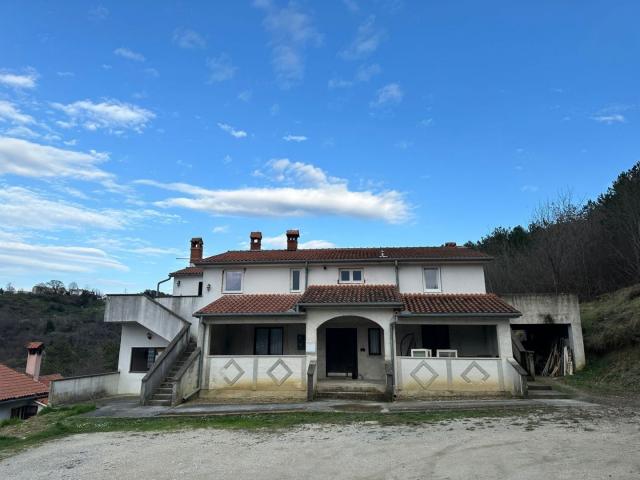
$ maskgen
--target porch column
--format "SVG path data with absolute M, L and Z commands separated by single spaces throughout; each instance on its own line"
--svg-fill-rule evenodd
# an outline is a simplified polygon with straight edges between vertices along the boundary
M 496 325 L 496 329 L 498 338 L 498 349 L 500 358 L 504 359 L 513 357 L 513 350 L 511 336 L 511 329 L 509 321 L 501 321 Z
M 201 357 L 202 365 L 200 370 L 201 374 L 200 384 L 200 388 L 204 390 L 210 389 L 209 381 L 210 377 L 210 364 L 208 356 L 210 352 L 211 331 L 212 325 L 205 323 L 201 323 L 202 329 Z

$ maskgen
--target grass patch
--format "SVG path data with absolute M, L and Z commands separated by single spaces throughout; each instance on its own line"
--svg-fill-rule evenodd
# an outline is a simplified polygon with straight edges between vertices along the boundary
M 241 430 L 269 430 L 273 431 L 311 424 L 343 425 L 366 422 L 374 422 L 379 425 L 417 425 L 462 419 L 479 418 L 491 418 L 528 415 L 534 409 L 468 410 L 425 412 L 414 413 L 410 412 L 385 413 L 371 412 L 297 412 L 193 417 L 177 416 L 173 417 L 125 418 L 79 417 L 78 415 L 96 407 L 89 405 L 78 405 L 70 408 L 53 408 L 44 413 L 13 426 L 0 429 L 0 458 L 10 455 L 24 448 L 36 445 L 47 440 L 83 433 L 112 432 L 160 432 L 207 428 Z
M 588 355 L 587 359 L 588 363 L 585 369 L 570 376 L 561 378 L 564 383 L 586 390 L 602 393 L 622 394 L 627 395 L 640 393 L 640 347 L 630 347 L 602 355 L 594 354 Z

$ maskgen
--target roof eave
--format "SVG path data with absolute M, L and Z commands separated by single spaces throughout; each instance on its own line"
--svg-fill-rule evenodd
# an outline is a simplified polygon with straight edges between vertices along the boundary
M 307 263 L 312 264 L 333 264 L 376 263 L 410 263 L 420 262 L 447 263 L 487 263 L 493 261 L 495 257 L 460 257 L 452 258 L 432 257 L 410 258 L 400 258 L 386 257 L 384 258 L 352 259 L 312 259 L 308 260 L 300 259 L 274 260 L 242 260 L 211 262 L 203 261 L 193 263 L 197 266 L 202 267 L 210 267 L 234 265 L 264 265 L 285 264 L 298 263 L 303 264 Z
M 229 313 L 203 313 L 197 312 L 192 316 L 199 317 L 239 317 L 270 316 L 293 316 L 291 317 L 300 316 L 305 316 L 305 312 L 286 311 L 288 312 L 258 312 L 248 313 L 244 312 L 240 313 L 239 312 Z
M 448 313 L 422 313 L 404 312 L 398 313 L 398 317 L 495 317 L 514 318 L 522 316 L 521 312 L 505 313 L 506 312 L 498 313 L 485 312 L 477 313 L 466 313 L 462 312 Z
M 316 308 L 319 307 L 380 307 L 397 308 L 401 308 L 405 305 L 403 303 L 391 302 L 361 302 L 343 303 L 345 302 L 337 303 L 333 302 L 331 303 L 299 303 L 298 306 L 307 308 L 310 307 Z

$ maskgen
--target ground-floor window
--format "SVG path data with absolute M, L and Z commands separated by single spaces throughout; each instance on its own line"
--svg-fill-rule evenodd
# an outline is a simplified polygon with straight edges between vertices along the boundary
M 283 355 L 283 327 L 255 327 L 254 346 L 254 355 Z
M 27 405 L 19 407 L 12 408 L 10 414 L 11 418 L 18 418 L 24 420 L 36 415 L 38 411 L 38 407 L 35 405 Z
M 369 355 L 377 356 L 381 355 L 381 328 L 368 328 L 368 343 Z
M 149 371 L 158 355 L 165 349 L 161 348 L 135 347 L 131 349 L 131 357 L 130 372 L 134 372 L 141 373 Z

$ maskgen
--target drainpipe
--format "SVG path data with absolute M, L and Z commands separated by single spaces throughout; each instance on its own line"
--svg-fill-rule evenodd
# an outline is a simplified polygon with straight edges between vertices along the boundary
M 396 285 L 399 289 L 399 270 L 398 263 L 397 259 L 394 263 L 395 269 L 395 275 Z
M 305 290 L 307 289 L 308 285 L 308 262 L 305 262 Z
M 167 279 L 160 281 L 157 284 L 156 295 L 159 296 L 160 290 L 160 286 L 161 284 L 166 282 L 170 280 L 171 280 L 172 277 L 168 277 Z

